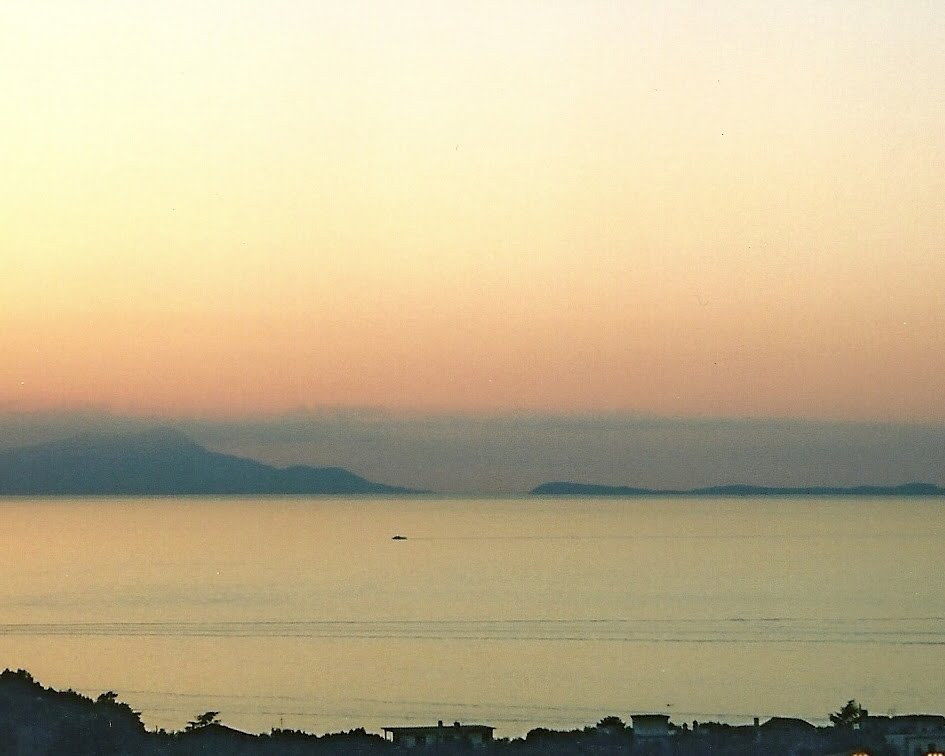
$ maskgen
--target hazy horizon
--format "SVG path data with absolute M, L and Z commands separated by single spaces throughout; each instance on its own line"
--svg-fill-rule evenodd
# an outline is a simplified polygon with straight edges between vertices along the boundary
M 945 484 L 945 424 L 853 423 L 775 419 L 678 418 L 520 414 L 483 416 L 438 415 L 360 410 L 322 411 L 247 418 L 137 417 L 98 412 L 22 413 L 0 412 L 0 449 L 68 437 L 89 431 L 117 433 L 165 425 L 176 428 L 212 450 L 249 457 L 278 466 L 298 464 L 344 467 L 374 481 L 449 494 L 521 494 L 544 481 L 563 480 L 656 488 L 686 488 L 737 483 L 779 486 L 834 485 L 893 485 L 916 481 Z

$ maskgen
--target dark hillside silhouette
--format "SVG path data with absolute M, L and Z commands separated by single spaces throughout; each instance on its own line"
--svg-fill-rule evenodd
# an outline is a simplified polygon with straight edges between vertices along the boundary
M 753 725 L 732 725 L 713 722 L 671 723 L 668 715 L 631 715 L 631 724 L 614 715 L 603 717 L 596 725 L 565 731 L 535 728 L 522 738 L 487 740 L 476 745 L 451 742 L 448 737 L 460 724 L 400 729 L 441 735 L 402 746 L 361 728 L 319 736 L 296 730 L 276 729 L 257 735 L 238 730 L 218 721 L 218 712 L 210 711 L 196 716 L 180 731 L 146 730 L 137 713 L 110 691 L 93 699 L 75 692 L 44 688 L 24 670 L 0 672 L 0 755 L 11 756 L 293 756 L 396 754 L 421 753 L 453 756 L 460 754 L 517 754 L 521 756 L 592 754 L 599 756 L 756 756 L 782 754 L 833 756 L 867 753 L 871 756 L 905 756 L 932 751 L 935 743 L 945 743 L 945 717 L 938 715 L 905 715 L 894 717 L 872 717 L 853 700 L 831 717 L 831 727 L 817 727 L 801 719 L 774 717 L 762 723 L 756 718 Z M 474 725 L 470 728 L 492 730 L 491 726 Z M 653 727 L 652 720 L 663 720 L 660 728 Z
M 231 495 L 276 494 L 396 494 L 419 493 L 406 488 L 372 482 L 342 468 L 298 466 L 278 468 L 250 459 L 209 451 L 177 431 L 161 428 L 139 433 L 111 436 L 89 435 L 0 452 L 0 495 Z

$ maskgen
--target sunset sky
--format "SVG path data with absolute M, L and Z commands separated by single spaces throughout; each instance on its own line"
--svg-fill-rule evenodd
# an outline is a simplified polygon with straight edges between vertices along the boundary
M 12 0 L 0 6 L 0 410 L 22 412 L 92 407 L 123 414 L 228 418 L 346 407 L 438 414 L 553 413 L 945 423 L 945 5 L 940 2 L 454 2 L 122 1 Z

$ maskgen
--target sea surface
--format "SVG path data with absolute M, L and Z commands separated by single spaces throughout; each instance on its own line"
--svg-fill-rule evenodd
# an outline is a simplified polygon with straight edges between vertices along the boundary
M 27 668 L 43 684 L 95 695 L 111 689 L 141 713 L 148 726 L 178 729 L 199 713 L 213 709 L 229 725 L 256 732 L 282 726 L 317 732 L 458 720 L 495 725 L 498 735 L 520 736 L 535 726 L 566 728 L 593 724 L 603 716 L 663 711 L 679 723 L 695 719 L 740 722 L 776 714 L 821 721 L 852 697 L 875 713 L 945 712 L 945 501 L 938 499 L 775 498 L 741 499 L 265 498 L 0 499 L 0 667 Z

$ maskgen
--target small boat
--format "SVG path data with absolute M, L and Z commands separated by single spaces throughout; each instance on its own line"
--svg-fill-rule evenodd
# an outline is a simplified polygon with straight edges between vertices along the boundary
M 400 535 L 394 535 L 391 540 L 406 540 L 406 536 Z

